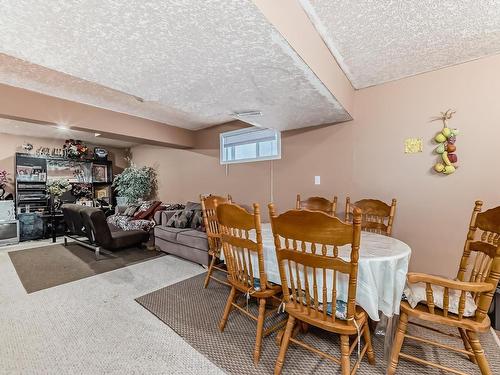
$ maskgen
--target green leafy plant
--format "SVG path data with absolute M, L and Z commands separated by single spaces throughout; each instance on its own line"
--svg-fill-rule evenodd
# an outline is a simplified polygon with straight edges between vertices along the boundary
M 113 184 L 119 196 L 126 197 L 129 203 L 134 203 L 141 199 L 146 200 L 155 194 L 157 187 L 157 172 L 151 167 L 138 167 L 133 164 L 127 168 L 120 174 L 115 177 Z
M 57 198 L 61 196 L 67 191 L 71 190 L 72 186 L 66 179 L 55 179 L 47 182 L 47 193 L 52 196 Z

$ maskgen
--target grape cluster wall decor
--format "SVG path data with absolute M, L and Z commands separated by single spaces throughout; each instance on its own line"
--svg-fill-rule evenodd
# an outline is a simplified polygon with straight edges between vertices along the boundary
M 459 129 L 453 129 L 448 127 L 448 122 L 456 112 L 449 109 L 445 112 L 441 112 L 441 116 L 436 117 L 433 121 L 438 120 L 443 121 L 443 129 L 435 135 L 434 141 L 439 145 L 435 148 L 435 152 L 440 156 L 440 160 L 434 165 L 434 169 L 437 173 L 441 173 L 447 175 L 454 173 L 458 167 L 457 162 L 458 162 L 458 158 L 456 154 L 456 137 L 459 133 Z

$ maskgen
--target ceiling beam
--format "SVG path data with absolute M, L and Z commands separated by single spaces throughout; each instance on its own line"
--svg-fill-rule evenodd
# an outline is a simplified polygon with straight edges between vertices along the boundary
M 63 125 L 71 129 L 110 135 L 114 138 L 135 142 L 181 148 L 192 148 L 195 144 L 195 135 L 193 131 L 154 121 L 71 101 L 50 96 L 0 83 L 0 117 L 15 119 L 49 125 Z
M 352 115 L 353 105 L 353 99 L 355 90 L 326 45 L 324 41 L 313 25 L 308 16 L 300 4 L 298 0 L 253 0 L 253 2 L 273 26 L 276 28 L 313 72 L 340 103 L 348 113 Z

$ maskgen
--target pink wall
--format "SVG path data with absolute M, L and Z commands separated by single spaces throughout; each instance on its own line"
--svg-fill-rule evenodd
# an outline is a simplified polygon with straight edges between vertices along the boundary
M 356 93 L 353 127 L 354 135 L 354 190 L 356 197 L 373 196 L 388 200 L 393 197 L 398 198 L 398 210 L 396 215 L 394 235 L 408 243 L 413 249 L 411 268 L 437 274 L 451 275 L 456 273 L 466 235 L 471 212 L 476 199 L 483 199 L 486 207 L 500 206 L 500 190 L 499 157 L 496 149 L 500 136 L 498 105 L 500 89 L 500 55 L 361 90 Z M 430 170 L 437 159 L 433 151 L 435 145 L 431 141 L 435 134 L 442 126 L 440 122 L 429 122 L 430 118 L 449 108 L 458 110 L 449 126 L 459 128 L 462 134 L 457 137 L 457 152 L 460 167 L 455 174 L 447 176 L 437 175 Z M 404 155 L 403 142 L 406 137 L 424 137 L 424 153 Z
M 285 132 L 282 136 L 282 160 L 230 165 L 226 177 L 226 167 L 219 164 L 219 132 L 235 129 L 239 124 L 229 124 L 198 132 L 197 139 L 197 147 L 193 150 L 183 150 L 146 146 L 137 146 L 132 149 L 133 161 L 139 165 L 151 165 L 158 169 L 159 175 L 159 198 L 164 201 L 173 202 L 181 202 L 198 199 L 200 193 L 231 194 L 235 200 L 244 203 L 258 202 L 262 205 L 263 219 L 267 220 L 267 205 L 271 199 L 271 187 L 274 191 L 274 200 L 280 210 L 293 208 L 295 204 L 296 194 L 311 195 L 325 195 L 330 196 L 334 193 L 344 195 L 350 190 L 352 179 L 351 173 L 352 157 L 352 127 L 346 124 L 342 124 L 326 127 Z M 321 175 L 321 185 L 314 185 L 314 175 Z M 271 163 L 274 177 L 271 180 Z
M 228 177 L 218 158 L 218 132 L 233 129 L 236 125 L 217 127 L 197 133 L 195 150 L 179 150 L 147 146 L 133 147 L 133 160 L 140 165 L 154 165 L 159 171 L 160 195 L 161 200 L 179 202 L 196 199 L 200 193 L 231 193 L 237 201 L 269 203 L 272 182 L 275 202 L 281 211 L 293 207 L 296 194 L 329 196 L 336 193 L 342 203 L 348 193 L 356 200 L 367 197 L 379 198 L 388 201 L 394 197 L 398 199 L 394 236 L 410 244 L 413 251 L 410 269 L 452 276 L 456 271 L 466 233 L 471 210 L 476 199 L 484 199 L 486 207 L 500 204 L 500 176 L 495 162 L 499 162 L 495 147 L 500 135 L 496 111 L 500 86 L 500 55 L 378 86 L 355 92 L 353 120 L 348 123 L 283 133 L 282 160 L 274 161 L 274 178 L 271 182 L 270 161 L 229 166 Z M 463 131 L 457 141 L 457 151 L 461 168 L 452 176 L 439 176 L 429 172 L 437 157 L 432 152 L 434 146 L 430 141 L 440 128 L 440 123 L 428 123 L 431 117 L 448 108 L 455 108 L 457 112 L 451 125 Z M 424 153 L 405 155 L 403 143 L 406 137 L 423 137 L 425 141 Z M 321 175 L 321 186 L 314 185 L 314 175 Z

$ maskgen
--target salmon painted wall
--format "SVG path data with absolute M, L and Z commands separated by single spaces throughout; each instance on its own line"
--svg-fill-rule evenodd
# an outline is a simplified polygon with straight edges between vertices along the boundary
M 282 160 L 230 165 L 226 176 L 226 167 L 219 164 L 219 132 L 237 129 L 239 124 L 230 124 L 199 131 L 197 135 L 197 147 L 192 150 L 183 150 L 146 146 L 137 146 L 132 148 L 133 161 L 139 165 L 151 165 L 157 168 L 159 176 L 159 199 L 168 202 L 184 202 L 188 200 L 198 200 L 199 193 L 231 194 L 235 201 L 247 204 L 257 202 L 262 205 L 263 219 L 267 221 L 267 205 L 271 200 L 271 189 L 273 189 L 274 201 L 280 211 L 294 207 L 297 192 L 305 196 L 316 195 L 331 196 L 335 193 L 342 196 L 351 190 L 352 178 L 351 174 L 352 156 L 352 127 L 345 124 L 319 128 L 290 131 L 282 134 Z M 314 185 L 315 175 L 321 176 L 321 185 Z
M 389 201 L 393 197 L 399 199 L 393 235 L 408 243 L 413 249 L 410 269 L 448 276 L 455 275 L 465 238 L 472 208 L 476 199 L 483 199 L 486 207 L 500 205 L 500 178 L 496 145 L 500 137 L 500 126 L 497 112 L 500 89 L 500 55 L 357 91 L 354 100 L 353 121 L 333 126 L 306 129 L 283 133 L 282 160 L 273 162 L 273 176 L 274 200 L 280 210 L 293 208 L 296 193 L 307 195 L 338 195 L 342 211 L 345 196 L 349 193 L 354 200 L 371 197 Z M 197 132 L 197 147 L 193 150 L 180 150 L 142 146 L 133 148 L 133 160 L 140 165 L 153 165 L 158 169 L 160 186 L 159 195 L 162 200 L 177 202 L 196 199 L 200 193 L 231 193 L 236 200 L 244 203 L 257 202 L 265 204 L 270 200 L 271 176 L 270 161 L 229 166 L 229 175 L 225 176 L 225 168 L 219 165 L 218 132 L 234 129 L 235 124 Z M 449 108 L 458 110 L 450 125 L 461 130 L 456 143 L 460 167 L 455 174 L 448 176 L 435 175 L 431 169 L 437 158 L 433 151 L 435 145 L 430 141 L 441 127 L 439 122 L 429 123 L 430 118 Z M 409 137 L 423 137 L 424 149 L 423 153 L 404 155 L 404 139 Z M 321 175 L 321 185 L 314 185 L 314 175 Z M 267 219 L 266 208 L 262 217 Z
M 500 158 L 497 147 L 500 140 L 499 102 L 500 88 L 500 55 L 467 63 L 358 91 L 355 97 L 354 119 L 352 123 L 354 138 L 354 192 L 357 197 L 378 197 L 385 200 L 395 197 L 398 201 L 394 235 L 408 243 L 413 248 L 411 269 L 449 276 L 456 274 L 475 200 L 482 199 L 486 208 L 500 205 Z M 457 111 L 449 125 L 461 130 L 456 142 L 459 168 L 454 174 L 447 176 L 434 174 L 431 169 L 437 159 L 434 149 L 433 137 L 442 127 L 442 122 L 428 122 L 433 117 L 450 108 Z M 404 155 L 404 138 L 421 136 L 424 140 L 424 152 L 416 154 Z
M 61 148 L 65 140 L 47 138 L 43 138 L 4 134 L 0 132 L 0 170 L 6 170 L 9 174 L 9 183 L 6 189 L 7 192 L 13 192 L 14 188 L 13 183 L 14 179 L 15 157 L 15 152 L 23 152 L 22 148 L 22 144 L 26 142 L 33 144 L 35 150 L 40 147 L 55 148 Z M 125 159 L 125 150 L 106 146 L 102 146 L 108 150 L 109 154 L 109 159 L 113 161 L 113 173 L 115 174 L 120 173 L 123 169 L 127 167 L 127 162 Z M 97 145 L 88 145 L 92 148 Z

